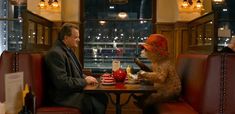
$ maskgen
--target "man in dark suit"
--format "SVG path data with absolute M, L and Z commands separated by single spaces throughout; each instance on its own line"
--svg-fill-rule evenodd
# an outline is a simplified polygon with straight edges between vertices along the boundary
M 108 98 L 103 94 L 88 94 L 82 92 L 83 88 L 88 84 L 97 84 L 98 82 L 95 77 L 85 75 L 82 71 L 82 67 L 79 61 L 72 50 L 72 48 L 78 48 L 78 41 L 80 41 L 79 36 L 79 30 L 77 26 L 73 24 L 66 23 L 62 27 L 61 31 L 59 32 L 58 39 L 56 42 L 55 46 L 51 48 L 48 52 L 45 57 L 46 69 L 47 77 L 45 77 L 47 89 L 47 96 L 52 104 L 62 106 L 67 106 L 79 108 L 83 114 L 104 114 L 106 109 Z

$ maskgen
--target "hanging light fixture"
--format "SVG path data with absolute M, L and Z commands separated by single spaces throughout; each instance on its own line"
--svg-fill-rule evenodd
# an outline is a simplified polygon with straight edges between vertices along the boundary
M 119 11 L 118 16 L 120 19 L 124 19 L 128 17 L 128 14 L 125 12 L 120 12 Z
M 51 5 L 53 8 L 58 8 L 59 6 L 59 4 L 57 0 L 54 0 Z
M 58 0 L 48 0 L 47 4 L 45 1 L 46 0 L 40 0 L 39 5 L 40 8 L 42 9 L 48 7 L 46 6 L 50 6 L 52 8 L 58 8 L 59 6 Z
M 46 7 L 46 4 L 44 0 L 41 0 L 39 3 L 39 7 L 42 9 Z
M 180 5 L 184 8 L 186 8 L 190 5 L 189 4 L 187 0 L 183 0 L 182 5 Z
M 102 25 L 103 25 L 107 22 L 103 20 L 102 20 L 98 22 Z
M 196 8 L 201 9 L 202 8 L 202 4 L 200 0 L 197 0 L 196 7 Z
M 203 5 L 202 4 L 201 0 L 197 0 L 197 2 L 195 3 L 191 0 L 183 0 L 182 4 L 181 5 L 182 8 L 186 8 L 193 7 L 199 9 L 201 9 Z

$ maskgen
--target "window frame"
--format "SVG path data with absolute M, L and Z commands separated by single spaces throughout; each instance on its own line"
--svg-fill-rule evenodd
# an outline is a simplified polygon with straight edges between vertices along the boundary
M 84 28 L 85 24 L 84 24 L 86 20 L 85 19 L 85 11 L 84 7 L 85 9 L 84 2 L 86 0 L 81 0 L 80 3 L 80 16 L 79 21 L 80 19 L 79 23 L 80 21 L 79 25 L 80 29 L 79 33 L 80 31 L 80 37 L 79 48 L 78 52 L 79 56 L 79 60 L 80 60 L 83 67 L 84 67 L 84 40 L 85 32 Z M 156 28 L 157 23 L 156 25 L 157 5 L 157 0 L 152 0 L 152 20 L 151 18 L 152 26 L 152 33 L 154 33 L 155 32 L 157 27 Z M 131 21 L 137 21 L 135 20 L 128 20 Z

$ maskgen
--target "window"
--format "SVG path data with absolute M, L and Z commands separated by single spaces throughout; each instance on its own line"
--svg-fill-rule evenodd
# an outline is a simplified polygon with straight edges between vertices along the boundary
M 23 49 L 22 48 L 22 38 L 23 40 L 22 31 L 22 19 L 21 15 L 24 10 L 26 9 L 26 5 L 24 4 L 19 4 L 11 2 L 8 0 L 1 0 L 0 3 L 0 53 L 1 55 L 2 51 L 7 50 L 15 51 Z
M 8 30 L 8 26 L 6 18 L 8 17 L 8 0 L 1 0 L 0 3 L 0 11 L 1 9 L 0 14 L 0 54 L 1 54 L 3 50 L 7 50 L 7 40 Z
M 211 12 L 193 20 L 188 23 L 189 37 L 189 52 L 193 52 L 193 53 L 197 52 L 204 53 L 211 53 L 213 50 L 214 30 L 213 32 L 214 24 L 214 14 L 215 13 Z
M 84 25 L 84 68 L 91 68 L 94 73 L 99 73 L 110 72 L 112 68 L 112 59 L 119 59 L 121 62 L 121 67 L 125 69 L 127 65 L 131 65 L 135 69 L 139 68 L 134 64 L 133 59 L 138 56 L 139 58 L 146 63 L 150 63 L 146 59 L 139 57 L 140 53 L 139 44 L 143 42 L 152 32 L 153 26 L 152 21 L 153 7 L 152 9 L 153 0 L 84 0 L 84 18 L 85 16 Z
M 33 12 L 26 11 L 24 14 L 23 18 L 24 20 L 24 26 L 23 30 L 24 34 L 23 45 L 23 49 L 21 50 L 35 50 L 33 51 L 41 50 L 39 51 L 45 50 L 45 51 L 49 49 L 52 45 L 52 37 L 51 39 L 52 33 L 52 28 L 53 22 L 50 21 L 44 18 L 32 13 Z

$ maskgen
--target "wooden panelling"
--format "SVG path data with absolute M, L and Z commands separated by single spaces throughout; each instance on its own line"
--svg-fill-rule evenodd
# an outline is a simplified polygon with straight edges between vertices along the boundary
M 157 29 L 156 33 L 162 34 L 168 38 L 168 50 L 170 54 L 170 56 L 174 62 L 175 62 L 177 55 L 183 53 L 187 53 L 189 48 L 189 41 L 188 26 L 188 22 L 177 22 L 173 23 L 157 23 Z
M 214 33 L 214 13 L 212 12 L 207 14 L 206 14 L 189 22 L 188 24 L 189 38 L 190 38 L 188 42 L 189 42 L 188 47 L 188 52 L 193 53 L 203 53 L 208 54 L 214 51 L 213 50 L 214 45 L 216 45 L 214 41 L 216 37 L 214 35 L 215 31 Z
M 161 34 L 167 37 L 168 43 L 168 52 L 170 53 L 170 57 L 173 58 L 175 58 L 175 37 L 174 33 L 175 35 L 174 31 L 175 33 L 174 29 L 175 23 L 158 23 L 157 26 L 157 33 Z
M 22 50 L 34 51 L 43 50 L 48 50 L 52 45 L 52 24 L 54 24 L 50 21 L 29 11 L 25 11 L 23 15 L 23 37 L 24 35 L 23 39 Z

